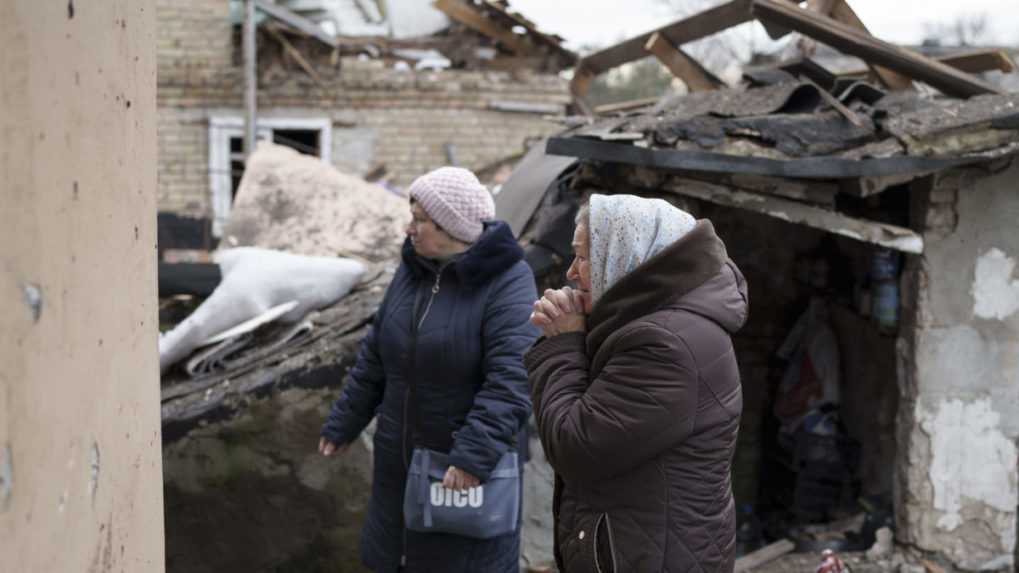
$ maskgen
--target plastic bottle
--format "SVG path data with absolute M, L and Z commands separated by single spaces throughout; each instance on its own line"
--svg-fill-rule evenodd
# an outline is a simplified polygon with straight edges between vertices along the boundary
M 741 556 L 751 552 L 758 548 L 761 544 L 762 527 L 759 520 L 754 512 L 753 504 L 743 504 L 740 509 L 737 519 L 738 526 L 736 536 L 736 555 Z
M 871 271 L 872 287 L 871 298 L 872 306 L 871 315 L 879 330 L 884 333 L 893 333 L 897 330 L 899 314 L 899 292 L 898 288 L 899 256 L 897 252 L 889 249 L 879 249 L 874 254 Z

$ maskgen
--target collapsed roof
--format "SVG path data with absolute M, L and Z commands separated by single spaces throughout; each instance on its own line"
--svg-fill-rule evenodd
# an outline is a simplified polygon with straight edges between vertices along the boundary
M 578 161 L 596 170 L 606 192 L 626 187 L 669 193 L 760 213 L 910 253 L 923 252 L 923 237 L 912 229 L 855 217 L 839 211 L 837 197 L 863 198 L 934 173 L 1014 156 L 1019 150 L 1019 97 L 976 73 L 1014 74 L 1015 64 L 1003 49 L 927 55 L 873 38 L 845 0 L 811 0 L 807 9 L 787 0 L 734 0 L 587 56 L 578 61 L 570 87 L 584 116 L 564 119 L 571 127 L 550 141 L 533 159 L 528 173 L 514 172 L 497 201 L 518 234 L 535 228 L 541 197 L 564 193 L 563 177 Z M 757 18 L 775 38 L 793 30 L 862 60 L 866 68 L 833 71 L 807 56 L 746 70 L 740 86 L 727 86 L 682 49 L 682 45 Z M 593 78 L 611 68 L 653 55 L 689 88 L 686 94 L 591 108 L 583 99 Z M 628 183 L 614 186 L 608 179 L 621 175 Z M 590 179 L 591 168 L 577 177 Z M 553 232 L 559 220 L 545 226 Z M 538 236 L 534 242 L 555 243 Z
M 506 0 L 262 0 L 255 0 L 258 24 L 281 43 L 288 42 L 287 38 L 280 39 L 280 32 L 314 40 L 331 51 L 407 63 L 417 68 L 484 68 L 511 69 L 526 68 L 555 73 L 576 63 L 577 55 L 563 47 L 561 37 L 539 31 L 534 23 L 513 10 Z M 243 19 L 242 0 L 232 0 L 231 13 L 235 24 Z

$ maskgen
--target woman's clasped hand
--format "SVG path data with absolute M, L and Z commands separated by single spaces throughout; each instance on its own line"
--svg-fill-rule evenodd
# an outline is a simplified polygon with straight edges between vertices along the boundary
M 571 332 L 586 332 L 586 318 L 591 306 L 589 295 L 579 290 L 565 286 L 559 289 L 549 289 L 544 292 L 544 296 L 534 303 L 533 311 L 530 319 L 532 324 L 542 329 L 544 336 L 550 337 Z

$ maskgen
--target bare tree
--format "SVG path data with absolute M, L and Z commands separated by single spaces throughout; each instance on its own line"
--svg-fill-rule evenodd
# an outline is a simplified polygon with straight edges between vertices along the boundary
M 925 23 L 925 44 L 937 46 L 958 46 L 969 47 L 993 43 L 994 39 L 989 27 L 989 16 L 986 12 L 962 14 L 955 21 L 944 23 Z
M 698 41 L 683 45 L 682 49 L 717 76 L 727 82 L 734 83 L 739 79 L 742 67 L 764 51 L 776 51 L 790 40 L 775 42 L 769 39 L 760 25 L 755 22 L 738 26 Z M 597 77 L 591 87 L 587 99 L 594 105 L 662 95 L 671 90 L 683 90 L 684 86 L 663 66 L 653 58 L 649 58 L 621 66 Z M 695 14 L 719 4 L 721 0 L 656 0 L 656 7 L 664 24 Z M 589 52 L 595 47 L 588 47 Z
M 750 22 L 724 31 L 681 47 L 685 51 L 707 68 L 720 77 L 732 80 L 731 75 L 764 51 L 776 51 L 789 40 L 776 42 L 769 39 L 762 26 L 756 22 Z M 669 15 L 673 19 L 678 19 L 698 13 L 719 4 L 719 0 L 657 0 L 659 8 L 665 15 Z

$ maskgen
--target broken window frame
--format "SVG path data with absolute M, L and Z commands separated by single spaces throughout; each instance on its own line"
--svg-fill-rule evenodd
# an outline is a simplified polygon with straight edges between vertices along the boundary
M 210 116 L 208 132 L 209 184 L 212 209 L 212 235 L 219 239 L 230 213 L 233 201 L 233 191 L 231 177 L 231 162 L 236 154 L 232 154 L 229 141 L 234 137 L 244 137 L 244 117 L 240 113 L 236 114 Z M 273 141 L 275 130 L 298 130 L 317 131 L 319 135 L 318 147 L 320 159 L 328 164 L 332 164 L 332 120 L 327 117 L 260 117 L 257 121 L 257 140 Z

